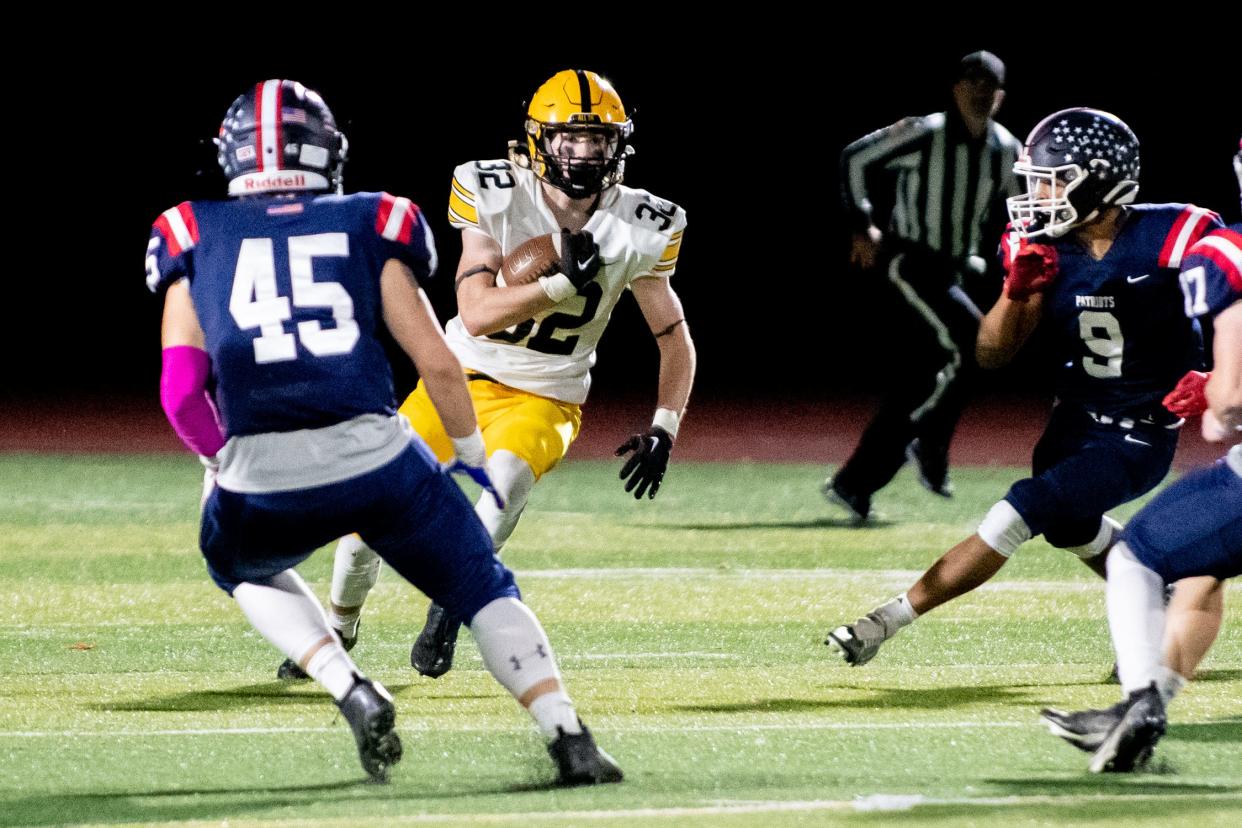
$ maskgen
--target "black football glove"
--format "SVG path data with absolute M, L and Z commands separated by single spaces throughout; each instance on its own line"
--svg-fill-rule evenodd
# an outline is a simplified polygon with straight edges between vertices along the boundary
M 591 232 L 585 230 L 574 233 L 562 229 L 560 252 L 561 258 L 561 271 L 575 287 L 579 288 L 594 279 L 598 273 L 601 265 L 599 249 Z
M 629 452 L 635 452 L 626 460 L 618 476 L 625 481 L 625 492 L 633 491 L 635 499 L 641 499 L 645 492 L 649 498 L 654 498 L 659 489 L 668 464 L 673 442 L 672 436 L 661 427 L 653 425 L 642 434 L 635 434 L 616 450 L 616 456 L 622 456 Z

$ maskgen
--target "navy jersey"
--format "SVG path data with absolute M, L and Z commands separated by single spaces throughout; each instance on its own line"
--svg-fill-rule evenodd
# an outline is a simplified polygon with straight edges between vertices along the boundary
M 1098 261 L 1072 236 L 1051 241 L 1058 253 L 1058 275 L 1046 298 L 1043 325 L 1052 329 L 1053 343 L 1060 365 L 1056 392 L 1059 400 L 1108 416 L 1141 415 L 1161 411 L 1160 401 L 1187 371 L 1199 367 L 1202 357 L 1200 337 L 1194 324 L 1183 314 L 1178 272 L 1184 255 L 1205 233 L 1222 226 L 1216 213 L 1186 204 L 1141 204 L 1124 208 L 1124 223 L 1106 255 Z M 1002 244 L 1002 255 L 1016 253 L 1016 239 L 1008 235 Z
M 1194 318 L 1206 315 L 1215 316 L 1242 298 L 1242 222 L 1203 236 L 1187 253 L 1182 264 L 1181 278 L 1186 316 Z
M 387 259 L 405 262 L 421 280 L 432 275 L 437 260 L 430 229 L 412 201 L 382 193 L 359 193 L 346 196 L 329 195 L 185 202 L 163 213 L 154 224 L 147 252 L 147 287 L 157 292 L 183 278 L 189 279 L 192 301 L 203 329 L 212 366 L 215 399 L 227 437 L 324 427 L 365 414 L 394 414 L 395 402 L 391 370 L 377 334 L 382 321 L 380 274 Z

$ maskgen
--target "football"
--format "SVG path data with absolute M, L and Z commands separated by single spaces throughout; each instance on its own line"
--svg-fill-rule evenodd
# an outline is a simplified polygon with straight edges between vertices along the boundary
M 552 275 L 560 270 L 560 233 L 537 236 L 522 243 L 505 257 L 497 281 L 500 285 L 519 285 L 531 283 L 542 277 Z

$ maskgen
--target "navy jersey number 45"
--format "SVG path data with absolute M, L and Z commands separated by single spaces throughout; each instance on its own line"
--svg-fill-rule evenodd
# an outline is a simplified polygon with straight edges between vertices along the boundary
M 359 193 L 346 196 L 328 195 L 183 203 L 163 213 L 155 222 L 148 246 L 146 266 L 148 288 L 157 292 L 183 278 L 187 278 L 213 367 L 214 394 L 227 436 L 317 428 L 367 413 L 391 414 L 396 410 L 390 368 L 376 332 L 382 323 L 379 277 L 389 258 L 404 262 L 421 281 L 433 275 L 437 260 L 431 233 L 419 209 L 410 200 L 381 193 Z

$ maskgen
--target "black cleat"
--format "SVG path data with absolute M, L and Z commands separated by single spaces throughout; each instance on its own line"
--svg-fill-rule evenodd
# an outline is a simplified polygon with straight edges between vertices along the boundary
M 597 746 L 591 732 L 578 720 L 583 732 L 570 735 L 558 726 L 558 737 L 548 745 L 548 751 L 559 769 L 558 785 L 573 786 L 618 783 L 624 779 L 623 773 L 613 758 Z
M 1150 758 L 1158 741 L 1166 733 L 1167 723 L 1163 701 L 1154 683 L 1148 687 L 1132 692 L 1126 701 L 1124 715 L 1107 736 L 1093 756 L 1089 768 L 1092 773 L 1109 772 L 1130 772 L 1146 763 Z
M 870 497 L 851 494 L 839 488 L 834 482 L 832 478 L 827 478 L 821 486 L 821 494 L 829 503 L 842 509 L 847 513 L 854 525 L 860 525 L 866 523 L 871 517 Z
M 420 675 L 435 679 L 451 671 L 455 650 L 455 645 L 461 625 L 460 621 L 450 615 L 436 603 L 432 602 L 429 606 L 425 625 L 412 647 L 410 655 L 411 665 Z
M 919 483 L 929 491 L 942 497 L 949 498 L 953 497 L 954 487 L 948 475 L 948 467 L 947 458 L 933 458 L 924 453 L 920 439 L 915 438 L 907 447 L 906 452 L 907 459 L 914 464 Z
M 291 681 L 307 680 L 311 677 L 292 659 L 287 658 L 278 668 L 276 676 L 278 680 Z M 357 627 L 355 627 L 355 636 L 346 638 L 337 628 L 331 628 L 333 632 L 341 642 L 343 647 L 347 652 L 352 650 L 357 641 Z
M 1050 732 L 1083 751 L 1093 753 L 1102 745 L 1108 734 L 1121 720 L 1128 702 L 1123 701 L 1111 707 L 1104 709 L 1089 709 L 1077 712 L 1067 712 L 1056 709 L 1046 708 L 1041 711 L 1041 717 L 1048 726 Z
M 374 782 L 383 783 L 388 781 L 389 769 L 401 759 L 402 747 L 398 734 L 394 731 L 395 709 L 391 697 L 382 686 L 355 674 L 354 683 L 345 697 L 336 704 L 354 732 L 361 764 Z

